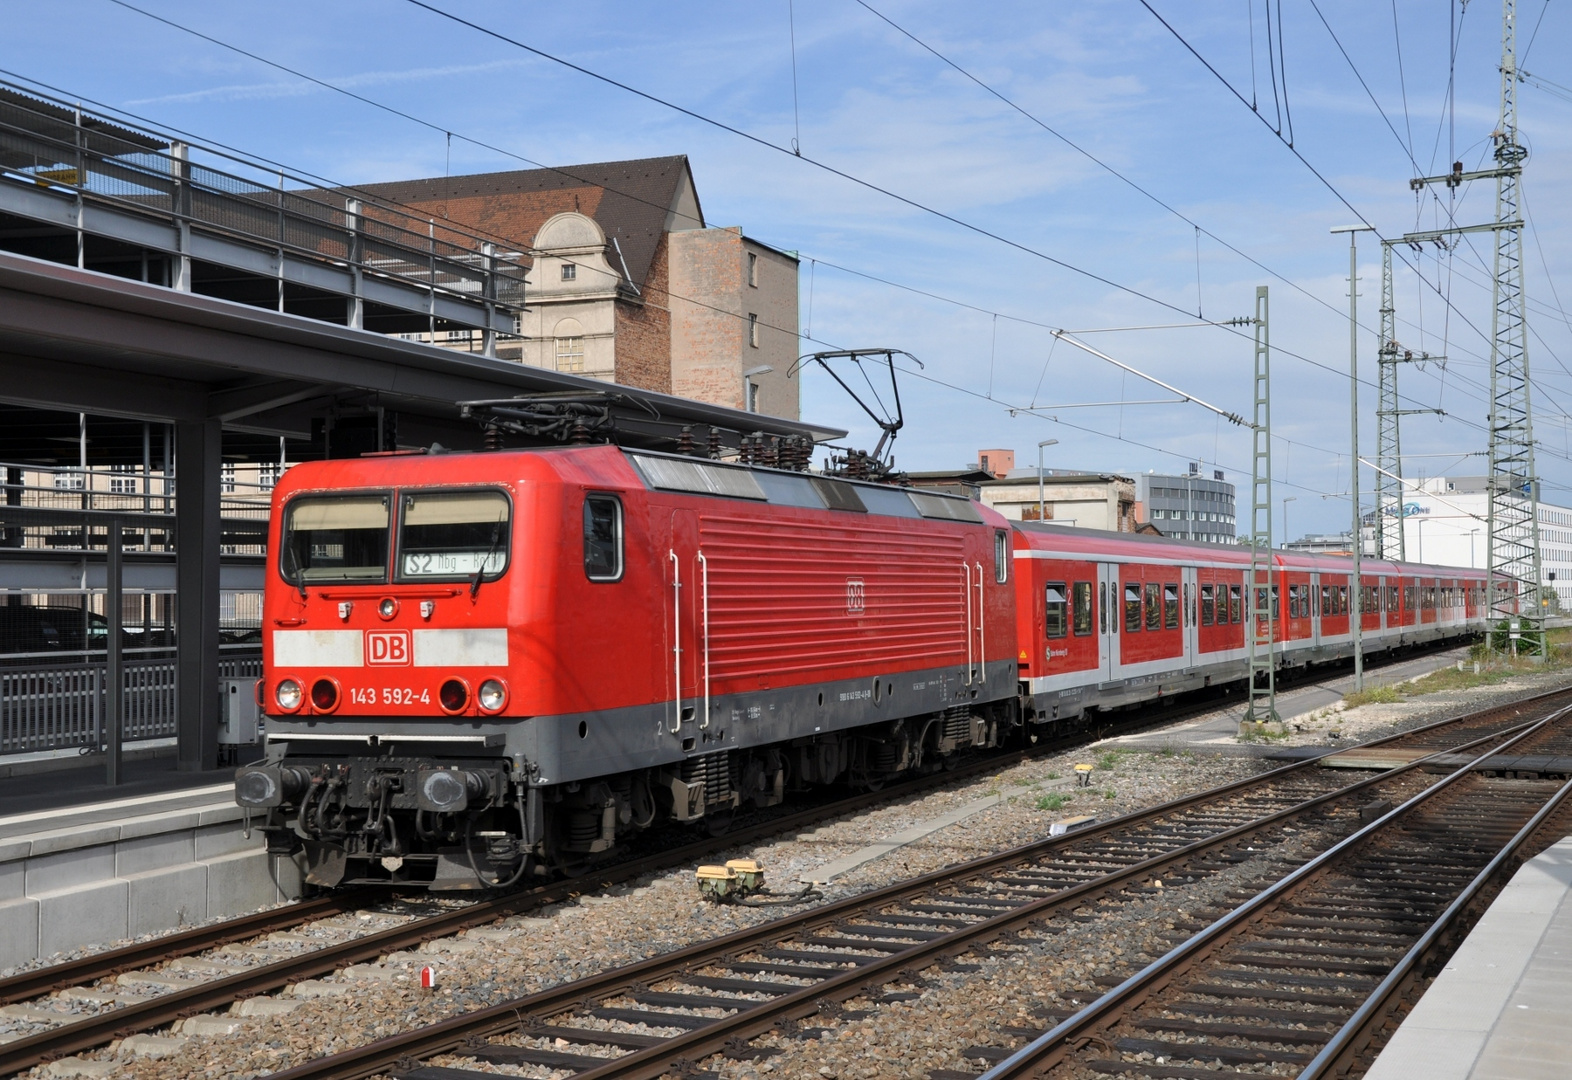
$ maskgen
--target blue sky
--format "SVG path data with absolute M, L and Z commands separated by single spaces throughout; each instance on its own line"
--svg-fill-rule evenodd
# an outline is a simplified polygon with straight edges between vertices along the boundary
M 432 0 L 433 5 L 785 147 L 968 224 L 969 229 L 774 150 L 620 91 L 399 0 L 245 5 L 132 0 L 140 8 L 430 121 L 456 138 L 388 115 L 103 0 L 10 6 L 0 62 L 10 72 L 344 183 L 523 167 L 517 159 L 467 143 L 463 135 L 550 165 L 686 152 L 709 220 L 801 254 L 804 348 L 892 345 L 921 357 L 925 369 L 902 376 L 907 425 L 896 446 L 898 464 L 916 470 L 966 465 L 981 447 L 1013 447 L 1024 465 L 1050 437 L 1049 465 L 1130 472 L 1174 469 L 1193 459 L 1248 483 L 1248 435 L 1191 403 L 1021 412 L 1021 408 L 1170 396 L 1053 339 L 1049 330 L 1177 323 L 1249 315 L 1257 284 L 1272 286 L 1277 496 L 1293 495 L 1291 532 L 1344 529 L 1348 520 L 1347 240 L 1328 231 L 1361 215 L 1388 237 L 1443 224 L 1448 202 L 1409 191 L 1411 175 L 1447 171 L 1451 147 L 1470 170 L 1487 162 L 1499 97 L 1500 5 L 1472 0 L 1457 39 L 1455 123 L 1446 110 L 1451 4 L 1289 0 L 1281 6 L 1281 70 L 1268 48 L 1266 4 L 1150 2 L 1217 71 L 1215 76 L 1138 1 L 964 5 L 913 0 L 868 0 L 873 8 L 1150 193 L 1145 195 L 953 69 L 854 0 L 793 0 L 741 4 L 584 2 L 566 6 Z M 1523 180 L 1532 227 L 1524 236 L 1541 472 L 1548 498 L 1572 503 L 1572 330 L 1561 304 L 1572 305 L 1572 91 L 1572 12 L 1540 0 L 1520 3 L 1519 64 L 1540 82 L 1519 87 L 1521 133 L 1533 152 Z M 1489 236 L 1447 254 L 1408 252 L 1397 274 L 1398 337 L 1406 347 L 1449 357 L 1402 373 L 1408 404 L 1447 410 L 1404 420 L 1409 475 L 1481 472 L 1488 397 Z M 1249 412 L 1251 353 L 1248 337 L 1216 327 L 1098 333 L 1097 347 L 1234 412 Z M 1360 247 L 1361 446 L 1372 456 L 1379 246 L 1366 236 Z M 854 429 L 853 444 L 871 446 L 869 425 L 825 376 L 803 383 L 804 416 Z M 1473 184 L 1452 209 L 1461 223 L 1493 217 L 1494 185 Z M 1294 144 L 1307 166 L 1274 134 L 1284 96 Z M 1220 79 L 1259 105 L 1265 124 Z

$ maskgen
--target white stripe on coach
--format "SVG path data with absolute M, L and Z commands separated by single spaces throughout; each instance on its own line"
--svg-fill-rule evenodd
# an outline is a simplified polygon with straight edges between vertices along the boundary
M 489 629 L 418 629 L 413 631 L 413 665 L 421 667 L 454 666 L 506 666 L 508 662 L 507 630 L 503 628 Z

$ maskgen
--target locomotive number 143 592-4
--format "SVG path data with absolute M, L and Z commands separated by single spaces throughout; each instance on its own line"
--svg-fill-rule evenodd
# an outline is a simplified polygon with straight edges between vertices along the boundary
M 367 705 L 397 705 L 430 704 L 430 690 L 393 687 L 351 687 L 349 691 L 350 702 L 354 704 Z

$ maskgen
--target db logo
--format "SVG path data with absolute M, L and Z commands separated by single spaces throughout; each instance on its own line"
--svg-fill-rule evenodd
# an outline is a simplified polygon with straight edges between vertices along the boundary
M 865 612 L 865 591 L 864 580 L 857 578 L 847 578 L 846 583 L 846 611 L 848 615 L 859 615 Z
M 369 664 L 384 666 L 408 666 L 411 662 L 410 636 L 408 630 L 389 630 L 387 631 L 366 631 L 367 658 Z

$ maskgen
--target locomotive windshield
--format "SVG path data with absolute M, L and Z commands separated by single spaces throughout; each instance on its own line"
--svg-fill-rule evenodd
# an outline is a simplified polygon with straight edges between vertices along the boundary
M 399 575 L 403 580 L 457 579 L 481 575 L 490 579 L 501 575 L 508 562 L 510 505 L 506 496 L 497 491 L 407 493 L 403 494 L 399 546 Z
M 284 526 L 280 571 L 285 579 L 302 587 L 308 583 L 377 583 L 386 581 L 390 522 L 390 497 L 385 494 L 334 496 L 311 496 L 294 499 L 288 506 Z

